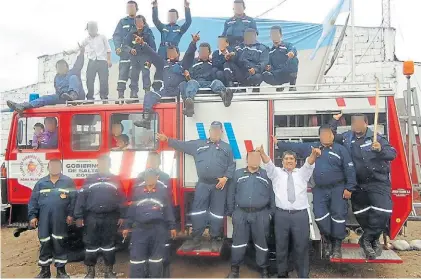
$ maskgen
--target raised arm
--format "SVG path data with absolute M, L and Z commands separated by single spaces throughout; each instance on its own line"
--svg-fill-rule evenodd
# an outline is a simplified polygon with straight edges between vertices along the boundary
M 355 188 L 357 184 L 356 177 L 356 171 L 350 155 L 348 151 L 345 147 L 341 146 L 341 153 L 342 163 L 346 180 L 346 184 L 345 188 L 349 191 L 351 192 L 356 189 Z
M 157 2 L 155 1 L 154 0 L 153 5 L 154 5 L 152 9 L 152 19 L 155 26 L 161 33 L 165 26 L 159 19 L 158 15 L 158 11 Z
M 272 180 L 276 178 L 276 167 L 269 157 L 265 152 L 263 148 L 263 146 L 256 148 L 256 151 L 259 151 L 263 162 L 263 168 L 266 170 L 268 178 L 271 180 Z
M 188 2 L 185 2 L 185 21 L 183 25 L 181 26 L 180 31 L 183 34 L 187 31 L 190 26 L 192 22 L 191 11 Z
M 382 149 L 378 150 L 373 149 L 374 152 L 376 152 L 377 157 L 384 160 L 389 161 L 391 161 L 395 159 L 397 155 L 395 148 L 394 148 L 391 146 L 386 138 L 380 135 L 378 135 L 377 138 L 378 143 L 380 144 L 381 148 Z
M 157 71 L 161 70 L 164 68 L 165 64 L 165 60 L 158 55 L 158 53 L 153 50 L 148 44 L 144 43 L 142 45 L 142 51 L 150 58 L 152 65 L 153 63 L 157 70 Z
M 301 143 L 293 142 L 281 141 L 277 141 L 277 145 L 281 152 L 290 150 L 295 152 L 300 157 L 304 158 L 310 155 L 312 150 L 312 147 L 317 147 L 317 143 L 316 142 L 310 143 Z
M 195 53 L 197 49 L 197 46 L 195 41 L 193 40 L 189 45 L 189 46 L 183 57 L 182 61 L 182 65 L 183 69 L 188 69 L 193 66 L 194 61 Z
M 300 176 L 307 182 L 309 181 L 313 173 L 315 166 L 315 162 L 317 158 L 318 157 L 322 154 L 321 153 L 320 149 L 316 148 L 312 148 L 312 150 L 310 154 L 307 158 L 305 163 L 304 164 L 299 170 Z

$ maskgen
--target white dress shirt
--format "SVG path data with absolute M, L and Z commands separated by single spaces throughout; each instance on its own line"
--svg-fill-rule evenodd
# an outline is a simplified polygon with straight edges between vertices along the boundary
M 266 164 L 263 165 L 263 167 L 267 172 L 268 177 L 271 179 L 275 196 L 276 207 L 286 210 L 300 210 L 307 209 L 309 205 L 307 194 L 307 184 L 311 177 L 316 164 L 310 165 L 306 160 L 305 164 L 301 168 L 297 168 L 292 171 L 292 176 L 294 181 L 295 193 L 296 200 L 292 203 L 288 201 L 287 187 L 288 173 L 286 169 L 282 168 L 276 167 L 272 161 L 270 161 Z
M 89 36 L 82 42 L 82 46 L 86 47 L 85 53 L 87 54 L 87 58 L 91 60 L 103 60 L 107 61 L 107 53 L 111 53 L 111 49 L 109 43 L 107 39 L 104 35 L 98 34 L 97 36 L 93 37 Z

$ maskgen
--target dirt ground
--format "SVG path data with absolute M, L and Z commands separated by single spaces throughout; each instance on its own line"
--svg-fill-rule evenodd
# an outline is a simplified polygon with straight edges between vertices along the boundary
M 398 252 L 404 262 L 403 264 L 334 264 L 323 261 L 312 261 L 310 277 L 324 278 L 331 277 L 356 277 L 373 278 L 377 277 L 382 278 L 400 277 L 411 278 L 421 277 L 421 251 Z M 38 273 L 38 266 L 37 266 L 39 243 L 37 239 L 36 231 L 28 231 L 24 233 L 18 238 L 13 237 L 13 229 L 2 228 L 1 231 L 1 278 L 32 277 Z M 171 276 L 178 278 L 224 278 L 229 271 L 229 261 L 220 259 L 197 259 L 175 256 L 172 262 L 171 269 Z M 115 269 L 118 273 L 118 278 L 124 278 L 128 276 L 128 251 L 118 252 L 117 259 L 117 263 Z M 404 239 L 408 241 L 414 239 L 421 239 L 421 222 L 410 222 L 407 231 L 406 237 L 400 236 L 399 238 Z M 82 262 L 70 263 L 67 266 L 67 271 L 73 278 L 84 276 L 85 268 Z M 259 277 L 258 273 L 246 267 L 242 267 L 241 272 L 241 277 L 246 278 Z M 100 265 L 96 276 L 102 276 L 103 265 Z M 54 275 L 56 270 L 52 268 Z

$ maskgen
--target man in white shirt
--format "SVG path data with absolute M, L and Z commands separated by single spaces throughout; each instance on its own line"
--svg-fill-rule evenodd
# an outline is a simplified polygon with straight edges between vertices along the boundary
M 89 60 L 86 73 L 86 81 L 88 92 L 86 96 L 88 100 L 94 100 L 94 85 L 97 73 L 99 77 L 100 89 L 100 98 L 104 100 L 108 99 L 109 88 L 108 87 L 109 70 L 108 68 L 112 66 L 111 57 L 111 49 L 109 43 L 105 35 L 98 34 L 98 26 L 96 22 L 88 22 L 86 29 L 90 35 L 82 42 L 81 46 L 86 48 L 85 52 Z M 65 54 L 69 54 L 75 52 L 73 51 L 65 52 Z
M 283 168 L 277 167 L 274 164 L 264 151 L 263 146 L 258 149 L 261 154 L 262 160 L 264 164 L 263 168 L 267 171 L 267 175 L 272 181 L 273 188 L 275 195 L 276 210 L 275 217 L 276 255 L 277 260 L 278 278 L 288 278 L 288 250 L 290 241 L 289 236 L 292 237 L 293 252 L 295 261 L 295 266 L 299 278 L 309 278 L 309 254 L 308 250 L 309 236 L 309 218 L 307 210 L 309 206 L 307 195 L 307 184 L 311 177 L 315 166 L 315 160 L 321 153 L 320 149 L 314 148 L 311 154 L 306 160 L 305 164 L 300 168 L 296 168 L 297 162 L 295 153 L 291 151 L 285 151 L 282 156 L 283 162 Z

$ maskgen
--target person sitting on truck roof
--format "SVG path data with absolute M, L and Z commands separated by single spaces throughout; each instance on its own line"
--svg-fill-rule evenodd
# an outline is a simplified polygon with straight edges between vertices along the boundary
M 222 123 L 218 121 L 212 121 L 209 131 L 210 135 L 209 139 L 203 140 L 202 139 L 187 141 L 186 142 L 170 138 L 162 134 L 157 134 L 158 140 L 162 142 L 168 142 L 168 146 L 183 152 L 194 157 L 198 177 L 199 179 L 195 189 L 191 215 L 193 231 L 193 241 L 182 246 L 186 250 L 195 250 L 200 248 L 202 244 L 202 235 L 209 221 L 210 225 L 211 245 L 212 252 L 218 252 L 220 245 L 219 239 L 223 223 L 225 209 L 226 195 L 226 182 L 233 177 L 236 164 L 233 158 L 233 153 L 229 144 L 221 140 L 223 132 Z
M 178 96 L 180 91 L 179 88 L 180 83 L 185 80 L 184 70 L 189 68 L 193 63 L 195 52 L 195 42 L 197 42 L 199 38 L 198 34 L 192 35 L 192 40 L 181 62 L 179 59 L 179 49 L 175 46 L 167 46 L 167 60 L 163 59 L 141 38 L 139 38 L 139 44 L 142 46 L 141 51 L 150 58 L 156 69 L 156 79 L 161 80 L 164 86 L 157 86 L 158 81 L 152 86 L 154 90 L 146 92 L 143 103 L 144 119 L 134 122 L 134 126 L 143 127 L 149 130 L 152 116 L 153 106 L 161 101 L 161 97 L 174 97 Z
M 225 64 L 224 68 L 226 68 L 228 72 L 227 79 L 228 77 L 228 82 L 237 81 L 244 86 L 259 86 L 263 80 L 262 74 L 266 66 L 269 62 L 269 51 L 267 47 L 257 41 L 257 34 L 255 29 L 247 28 L 244 34 L 244 42 L 235 48 L 234 56 L 228 55 L 228 60 Z
M 228 37 L 224 36 L 219 36 L 218 39 L 218 50 L 215 50 L 212 54 L 212 63 L 214 75 L 215 78 L 222 81 L 227 87 L 232 87 L 233 83 L 232 82 L 228 82 L 225 71 L 224 66 L 225 63 L 228 59 L 229 55 L 234 55 L 234 48 L 229 45 Z
M 211 89 L 210 93 L 214 93 L 219 95 L 224 103 L 225 107 L 230 107 L 233 96 L 232 90 L 226 88 L 221 80 L 215 79 L 214 75 L 212 62 L 210 57 L 211 51 L 211 46 L 207 43 L 201 43 L 199 47 L 199 57 L 193 60 L 193 64 L 189 69 L 184 71 L 184 74 L 187 80 L 180 83 L 180 89 L 182 97 L 184 101 L 184 107 L 183 113 L 188 117 L 192 117 L 194 114 L 194 98 L 200 88 L 209 88 Z M 196 51 L 196 45 L 197 41 L 194 41 L 194 51 Z M 198 36 L 198 40 L 200 40 L 200 36 Z M 202 92 L 206 94 L 210 92 Z
M 45 129 L 44 136 L 44 140 L 40 142 L 39 141 L 38 148 L 41 149 L 53 149 L 58 147 L 58 140 L 57 123 L 57 119 L 54 117 L 46 117 L 44 120 Z
M 142 71 L 142 78 L 143 88 L 146 92 L 150 90 L 151 83 L 150 76 L 150 68 L 151 64 L 147 56 L 141 51 L 141 47 L 139 43 L 139 38 L 142 37 L 145 43 L 146 43 L 156 52 L 155 38 L 151 30 L 146 22 L 146 18 L 141 15 L 136 15 L 135 22 L 136 28 L 133 32 L 129 33 L 126 39 L 125 47 L 130 54 L 131 66 L 131 79 L 130 90 L 131 88 L 130 98 L 138 99 L 139 85 L 139 76 Z M 119 98 L 124 98 L 124 96 L 119 96 Z
M 35 108 L 50 105 L 62 104 L 68 101 L 74 101 L 78 99 L 85 100 L 85 94 L 81 80 L 81 73 L 84 63 L 84 53 L 85 49 L 81 45 L 80 52 L 72 69 L 69 69 L 68 63 L 64 60 L 57 61 L 56 66 L 57 73 L 54 79 L 55 94 L 45 95 L 41 96 L 37 99 L 27 102 L 21 103 L 17 103 L 10 100 L 6 102 L 7 106 L 12 110 L 22 114 L 27 109 Z
M 360 239 L 359 243 L 365 254 L 368 259 L 374 259 L 382 255 L 382 246 L 378 240 L 382 233 L 388 233 L 388 227 L 392 210 L 390 170 L 390 162 L 394 160 L 397 155 L 396 150 L 392 147 L 384 136 L 379 134 L 375 136 L 372 130 L 368 126 L 368 119 L 366 115 L 362 114 L 356 114 L 351 117 L 351 131 L 336 135 L 341 138 L 341 142 L 351 155 L 356 170 L 357 182 L 358 184 L 351 197 L 352 209 L 356 218 L 364 232 Z M 336 132 L 342 113 L 334 116 L 330 123 Z
M 309 156 L 314 148 L 319 148 L 321 151 L 321 155 L 317 160 L 314 172 L 314 178 L 315 186 L 312 190 L 313 196 L 313 211 L 315 216 L 315 220 L 325 241 L 325 257 L 342 258 L 341 245 L 346 236 L 346 221 L 348 210 L 348 201 L 357 184 L 355 170 L 351 157 L 347 149 L 341 145 L 334 142 L 334 133 L 330 124 L 325 124 L 319 127 L 319 133 L 320 141 L 316 142 L 297 143 L 274 140 L 280 151 L 285 150 L 291 150 L 296 152 L 303 157 Z
M 270 33 L 273 45 L 269 53 L 269 63 L 266 67 L 263 73 L 263 80 L 267 83 L 271 85 L 281 85 L 285 83 L 289 83 L 292 87 L 289 88 L 289 91 L 296 91 L 296 87 L 293 87 L 296 83 L 298 68 L 298 64 L 297 51 L 293 44 L 286 42 L 282 41 L 282 30 L 280 26 L 272 26 Z M 283 91 L 284 88 L 277 88 L 277 92 Z

